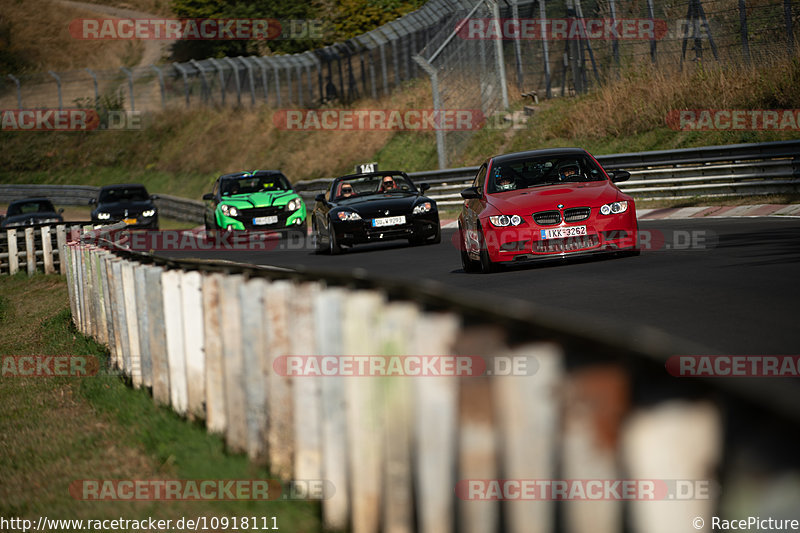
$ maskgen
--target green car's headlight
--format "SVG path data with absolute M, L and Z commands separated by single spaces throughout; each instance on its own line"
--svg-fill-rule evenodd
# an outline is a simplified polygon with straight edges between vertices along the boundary
M 225 216 L 234 217 L 238 216 L 238 210 L 236 207 L 225 204 L 222 204 L 219 206 L 221 211 Z
M 300 208 L 302 204 L 302 200 L 300 198 L 297 198 L 290 200 L 287 205 L 287 209 L 290 211 L 295 211 Z

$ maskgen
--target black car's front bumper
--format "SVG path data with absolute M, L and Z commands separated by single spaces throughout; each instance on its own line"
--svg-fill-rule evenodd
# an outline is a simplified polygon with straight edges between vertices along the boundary
M 372 227 L 372 219 L 366 219 L 355 221 L 337 221 L 332 224 L 332 229 L 335 233 L 337 242 L 344 245 L 367 244 L 365 243 L 381 242 L 400 239 L 415 239 L 424 240 L 435 236 L 440 230 L 438 212 L 421 215 L 406 215 L 407 222 L 401 225 L 378 227 Z
M 115 218 L 113 217 L 109 219 L 101 220 L 94 218 L 92 220 L 93 226 L 103 226 L 110 225 L 122 222 L 126 218 L 136 218 L 137 222 L 134 224 L 127 224 L 127 228 L 132 229 L 140 229 L 159 230 L 159 224 L 158 215 L 151 217 L 132 216 L 121 218 Z

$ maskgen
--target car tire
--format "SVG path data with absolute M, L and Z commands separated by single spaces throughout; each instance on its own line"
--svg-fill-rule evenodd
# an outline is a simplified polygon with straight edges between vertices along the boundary
M 328 247 L 330 255 L 337 255 L 341 253 L 342 249 L 336 239 L 335 231 L 332 222 L 329 226 L 329 247 Z
M 316 219 L 312 219 L 312 237 L 314 245 L 314 253 L 319 255 L 328 252 L 327 248 L 323 247 L 322 244 L 321 234 L 316 223 Z
M 480 237 L 480 259 L 479 264 L 481 273 L 486 274 L 498 271 L 498 266 L 496 263 L 492 262 L 488 252 L 486 241 L 480 227 L 478 229 L 478 233 Z
M 459 225 L 460 249 L 460 254 L 462 269 L 465 273 L 474 273 L 478 271 L 478 263 L 471 259 L 466 249 L 466 245 L 462 230 Z

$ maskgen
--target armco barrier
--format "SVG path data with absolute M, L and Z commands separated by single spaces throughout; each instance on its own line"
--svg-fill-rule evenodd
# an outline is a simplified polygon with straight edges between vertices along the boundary
M 117 248 L 96 230 L 64 245 L 70 301 L 75 327 L 109 346 L 111 366 L 151 392 L 155 400 L 190 418 L 204 420 L 209 431 L 222 434 L 230 450 L 245 453 L 285 479 L 328 479 L 336 491 L 321 503 L 326 528 L 358 531 L 513 531 L 671 532 L 689 530 L 692 517 L 709 517 L 726 508 L 749 515 L 791 516 L 796 502 L 760 499 L 762 494 L 798 493 L 798 460 L 792 444 L 800 435 L 800 400 L 796 384 L 782 380 L 709 380 L 670 377 L 664 366 L 667 355 L 697 352 L 651 330 L 578 317 L 543 306 L 453 293 L 435 284 L 375 280 L 360 274 L 322 274 L 220 262 L 170 260 Z M 662 493 L 663 501 L 639 501 L 612 497 L 603 501 L 467 501 L 456 492 L 457 483 L 475 479 L 578 480 L 664 480 L 666 484 L 707 482 L 708 494 Z M 276 371 L 275 362 L 288 355 L 475 356 L 496 372 L 480 377 L 421 377 L 283 376 Z M 496 364 L 523 360 L 533 374 L 506 376 Z

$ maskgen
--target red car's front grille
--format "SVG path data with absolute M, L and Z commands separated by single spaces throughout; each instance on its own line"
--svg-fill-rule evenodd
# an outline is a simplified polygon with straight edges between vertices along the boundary
M 538 212 L 533 214 L 533 219 L 537 224 L 542 225 L 554 225 L 559 224 L 561 220 L 561 216 L 559 211 L 555 210 L 547 211 Z
M 569 208 L 564 210 L 564 221 L 568 223 L 577 222 L 585 220 L 589 218 L 591 212 L 591 208 L 587 207 L 579 207 L 577 208 Z
M 596 234 L 578 237 L 573 237 L 562 239 L 552 239 L 537 241 L 534 242 L 532 251 L 535 253 L 560 253 L 574 251 L 591 248 L 599 246 L 599 240 Z

